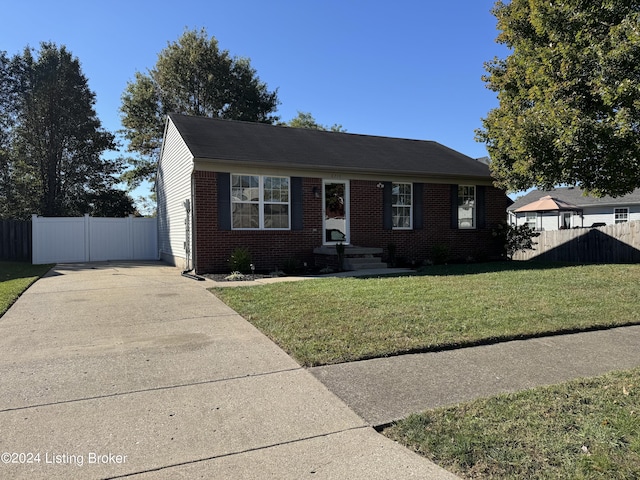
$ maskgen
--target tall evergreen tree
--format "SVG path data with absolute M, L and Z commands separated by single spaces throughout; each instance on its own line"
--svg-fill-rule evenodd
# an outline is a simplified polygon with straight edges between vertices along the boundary
M 12 201 L 5 205 L 3 214 L 25 219 L 34 213 L 46 216 L 74 216 L 92 212 L 95 199 L 113 191 L 123 167 L 120 161 L 100 158 L 103 152 L 115 149 L 114 136 L 103 129 L 94 109 L 95 96 L 81 70 L 79 61 L 64 46 L 58 47 L 52 43 L 42 43 L 36 55 L 28 48 L 12 59 L 5 71 L 5 88 L 0 108 L 0 125 L 5 126 L 6 148 L 5 152 L 7 191 Z M 130 200 L 129 207 L 123 209 L 122 214 L 132 212 L 133 208 Z
M 15 192 L 15 188 L 12 181 L 12 170 L 13 166 L 11 161 L 12 137 L 13 126 L 15 125 L 16 110 L 17 104 L 15 92 L 16 82 L 14 75 L 14 70 L 11 60 L 6 54 L 6 52 L 0 52 L 0 218 L 9 218 L 13 216 L 13 207 L 16 203 Z

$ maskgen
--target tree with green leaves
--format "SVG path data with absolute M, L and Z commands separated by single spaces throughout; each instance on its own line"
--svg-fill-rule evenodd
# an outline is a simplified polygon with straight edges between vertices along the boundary
M 506 46 L 512 51 L 506 59 L 495 59 L 485 65 L 487 73 L 483 78 L 489 88 L 498 94 L 499 106 L 489 112 L 477 134 L 477 139 L 486 143 L 491 159 L 491 168 L 498 186 L 514 191 L 535 187 L 547 189 L 559 184 L 575 185 L 595 195 L 623 195 L 640 186 L 640 3 L 636 0 L 566 0 L 558 3 L 545 0 L 512 0 L 508 2 L 498 1 L 493 10 L 500 33 L 496 41 Z
M 231 56 L 227 50 L 220 50 L 216 39 L 203 30 L 197 31 L 185 31 L 183 35 L 160 52 L 156 65 L 146 73 L 137 72 L 133 81 L 129 82 L 123 95 L 121 108 L 124 138 L 128 141 L 128 151 L 138 153 L 137 157 L 131 160 L 132 168 L 124 177 L 132 188 L 146 180 L 153 181 L 162 138 L 166 114 L 173 113 L 267 123 L 274 123 L 279 119 L 275 114 L 278 104 L 277 91 L 269 91 L 266 84 L 260 80 L 250 63 L 249 59 Z
M 343 125 L 335 124 L 330 127 L 317 123 L 317 122 L 311 113 L 298 111 L 297 116 L 292 119 L 288 122 L 282 125 L 297 128 L 303 128 L 327 131 L 327 130 L 335 132 L 347 132 L 342 126 Z
M 48 216 L 71 216 L 94 213 L 95 199 L 118 196 L 115 187 L 123 167 L 119 161 L 102 159 L 102 153 L 115 149 L 114 136 L 103 129 L 94 109 L 95 95 L 89 88 L 87 79 L 81 71 L 80 64 L 64 46 L 59 47 L 52 43 L 42 43 L 38 52 L 28 48 L 8 61 L 5 54 L 2 59 L 2 90 L 0 94 L 1 160 L 5 169 L 0 185 L 3 191 L 0 195 L 9 201 L 0 212 L 5 217 L 28 218 L 33 214 Z M 134 211 L 131 199 L 119 198 L 119 213 L 126 214 Z
M 14 187 L 11 178 L 11 133 L 15 120 L 15 108 L 17 104 L 15 97 L 13 71 L 10 59 L 5 52 L 0 52 L 0 218 L 11 218 L 12 205 L 15 205 Z

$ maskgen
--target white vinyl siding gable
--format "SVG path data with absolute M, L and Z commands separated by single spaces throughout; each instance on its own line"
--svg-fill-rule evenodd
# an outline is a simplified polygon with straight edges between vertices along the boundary
M 167 128 L 157 174 L 158 223 L 159 233 L 159 252 L 175 257 L 186 258 L 185 247 L 185 224 L 186 212 L 184 204 L 186 200 L 191 201 L 191 180 L 194 167 L 193 156 L 171 120 L 168 120 Z M 193 236 L 193 228 L 190 232 Z

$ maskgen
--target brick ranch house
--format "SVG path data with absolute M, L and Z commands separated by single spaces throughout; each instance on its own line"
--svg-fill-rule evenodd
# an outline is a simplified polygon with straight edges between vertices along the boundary
M 336 244 L 344 243 L 351 268 L 389 258 L 389 245 L 394 245 L 395 257 L 418 263 L 430 258 L 434 249 L 446 250 L 453 259 L 488 257 L 499 253 L 491 234 L 491 227 L 503 221 L 509 200 L 502 190 L 494 188 L 487 165 L 435 142 L 332 132 L 171 114 L 167 119 L 157 175 L 159 246 L 161 258 L 177 266 L 200 273 L 230 272 L 228 258 L 237 247 L 249 249 L 257 271 L 271 271 L 294 259 L 301 265 L 324 266 L 335 261 Z

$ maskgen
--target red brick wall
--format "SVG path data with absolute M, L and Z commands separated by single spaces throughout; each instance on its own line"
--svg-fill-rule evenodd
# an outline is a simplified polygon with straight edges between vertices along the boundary
M 396 245 L 396 256 L 417 264 L 431 258 L 434 246 L 446 245 L 453 260 L 489 258 L 502 252 L 494 246 L 491 230 L 494 225 L 505 220 L 508 200 L 504 192 L 492 187 L 486 187 L 486 228 L 471 230 L 451 229 L 450 185 L 425 184 L 423 202 L 424 228 L 420 230 L 383 230 L 383 193 L 375 181 L 352 180 L 350 184 L 350 222 L 351 244 L 364 247 L 377 247 L 386 249 L 391 242 Z M 316 198 L 313 191 L 315 186 L 320 193 L 323 181 L 318 178 L 307 178 L 303 179 L 304 231 L 222 231 L 217 228 L 217 187 L 215 173 L 196 171 L 194 175 L 195 189 L 195 232 L 196 246 L 194 254 L 195 265 L 198 273 L 217 272 L 229 272 L 228 260 L 235 247 L 248 248 L 258 271 L 272 271 L 283 266 L 288 259 L 294 258 L 301 264 L 306 261 L 309 267 L 313 265 L 313 249 L 322 245 L 323 238 L 322 223 L 322 198 Z
M 196 171 L 194 175 L 195 191 L 195 230 L 196 246 L 194 254 L 196 268 L 198 273 L 219 272 L 223 273 L 231 271 L 227 261 L 236 247 L 248 248 L 257 271 L 272 271 L 282 267 L 288 259 L 295 258 L 301 265 L 305 262 L 312 267 L 314 248 L 322 245 L 322 235 L 321 198 L 315 198 L 313 191 L 315 186 L 320 193 L 322 185 L 321 179 L 303 178 L 304 231 L 270 231 L 264 230 L 246 231 L 219 231 L 217 220 L 217 182 L 215 173 Z
M 491 231 L 493 227 L 506 219 L 507 198 L 503 191 L 490 187 L 485 187 L 486 229 L 451 229 L 450 184 L 425 184 L 423 195 L 423 228 L 419 230 L 383 230 L 382 213 L 383 205 L 382 190 L 376 187 L 377 182 L 351 181 L 351 244 L 362 246 L 385 248 L 385 257 L 388 245 L 392 243 L 396 246 L 396 257 L 401 258 L 410 263 L 419 264 L 428 259 L 433 259 L 433 247 L 446 246 L 453 261 L 464 261 L 468 259 L 480 260 L 496 257 L 502 253 L 500 245 L 496 247 Z

